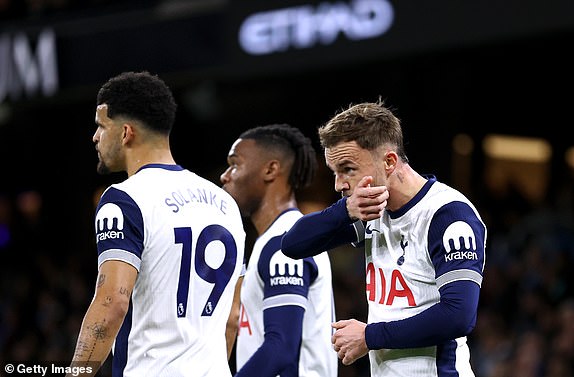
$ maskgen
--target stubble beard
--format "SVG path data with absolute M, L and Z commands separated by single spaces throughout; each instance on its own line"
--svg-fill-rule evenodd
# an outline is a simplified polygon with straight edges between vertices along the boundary
M 101 160 L 99 160 L 97 166 L 97 173 L 101 175 L 106 175 L 111 173 L 111 171 L 109 167 Z

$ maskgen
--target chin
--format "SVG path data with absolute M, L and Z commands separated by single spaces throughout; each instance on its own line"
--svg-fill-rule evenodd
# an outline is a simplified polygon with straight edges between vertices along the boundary
M 111 170 L 104 164 L 100 162 L 97 166 L 97 173 L 101 174 L 102 175 L 106 175 L 111 173 Z

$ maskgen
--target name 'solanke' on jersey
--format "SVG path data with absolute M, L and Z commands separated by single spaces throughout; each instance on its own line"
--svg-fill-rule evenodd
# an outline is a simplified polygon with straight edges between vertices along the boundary
M 209 190 L 199 188 L 195 189 L 188 188 L 187 190 L 181 190 L 175 191 L 170 194 L 164 199 L 164 203 L 168 206 L 173 213 L 178 213 L 182 207 L 191 203 L 201 203 L 216 207 L 220 211 L 224 214 L 227 214 L 227 201 L 217 198 L 217 194 Z M 99 210 L 96 221 L 96 243 L 108 239 L 124 239 L 123 224 L 123 213 L 117 205 L 112 203 L 107 203 Z
M 224 214 L 226 214 L 227 208 L 227 201 L 218 198 L 216 193 L 205 189 L 197 188 L 196 189 L 188 188 L 185 190 L 180 190 L 172 192 L 169 196 L 165 198 L 164 203 L 171 208 L 174 213 L 178 213 L 180 209 L 186 205 L 192 203 L 201 203 L 213 206 L 220 210 Z

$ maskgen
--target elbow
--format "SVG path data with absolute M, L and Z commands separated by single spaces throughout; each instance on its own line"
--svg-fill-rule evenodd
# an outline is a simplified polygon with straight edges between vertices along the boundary
M 476 313 L 468 313 L 455 317 L 458 319 L 451 321 L 451 338 L 457 338 L 469 335 L 473 331 L 476 324 Z
M 131 299 L 125 295 L 121 294 L 120 294 L 116 296 L 117 302 L 115 306 L 114 307 L 114 311 L 117 317 L 119 317 L 123 320 L 129 310 L 130 302 Z
M 129 299 L 125 300 L 121 299 L 118 299 L 118 302 L 114 305 L 112 307 L 110 311 L 110 316 L 113 321 L 117 321 L 121 324 L 129 310 Z
M 130 298 L 123 294 L 118 293 L 113 295 L 97 295 L 94 300 L 92 305 L 97 305 L 102 307 L 102 308 L 107 314 L 106 316 L 111 323 L 117 323 L 121 324 L 129 310 Z
M 476 316 L 471 320 L 466 322 L 460 326 L 460 330 L 463 337 L 464 336 L 468 335 L 474 330 L 476 323 Z

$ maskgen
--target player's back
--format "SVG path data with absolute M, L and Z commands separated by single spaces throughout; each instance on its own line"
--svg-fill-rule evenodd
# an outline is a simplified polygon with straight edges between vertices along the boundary
M 114 371 L 118 374 L 122 367 L 124 376 L 229 376 L 225 331 L 233 297 L 234 287 L 242 267 L 245 236 L 238 208 L 232 197 L 212 183 L 178 166 L 170 165 L 149 165 L 122 183 L 111 187 L 103 196 L 103 203 L 118 203 L 128 221 L 124 222 L 122 232 L 137 234 L 126 239 L 140 239 L 143 245 L 118 243 L 109 252 L 119 249 L 130 258 L 139 258 L 139 272 L 133 292 L 130 310 L 114 346 Z M 140 256 L 133 254 L 130 248 L 143 250 Z M 100 262 L 104 253 L 100 252 Z

